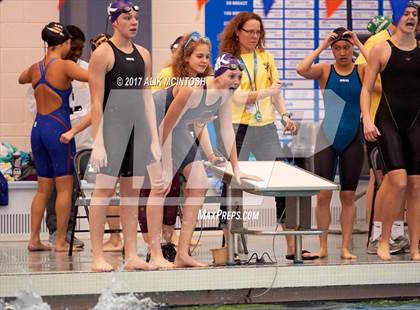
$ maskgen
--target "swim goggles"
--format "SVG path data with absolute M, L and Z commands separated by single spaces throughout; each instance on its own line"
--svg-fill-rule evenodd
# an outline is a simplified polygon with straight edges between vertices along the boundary
M 188 46 L 192 41 L 197 42 L 200 40 L 203 40 L 207 42 L 210 42 L 210 39 L 208 37 L 204 37 L 202 36 L 197 32 L 192 32 L 185 44 L 184 47 L 184 49 L 188 47 Z

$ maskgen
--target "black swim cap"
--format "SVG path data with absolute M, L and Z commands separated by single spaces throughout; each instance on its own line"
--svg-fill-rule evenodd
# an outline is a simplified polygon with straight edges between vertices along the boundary
M 337 42 L 342 40 L 345 41 L 346 41 L 352 44 L 350 40 L 351 36 L 349 33 L 345 33 L 350 30 L 343 27 L 340 27 L 333 30 L 333 32 L 337 35 L 336 40 L 335 38 L 331 44 L 331 46 Z
M 57 22 L 51 22 L 44 27 L 41 34 L 42 40 L 46 42 L 49 46 L 56 46 L 61 44 L 68 40 L 70 37 L 69 33 L 65 27 L 61 24 Z

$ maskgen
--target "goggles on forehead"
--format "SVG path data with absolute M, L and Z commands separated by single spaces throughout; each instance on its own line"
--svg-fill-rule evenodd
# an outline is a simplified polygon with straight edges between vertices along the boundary
M 201 36 L 198 32 L 192 32 L 190 36 L 184 46 L 184 49 L 188 47 L 188 46 L 192 41 L 197 42 L 201 39 L 202 40 L 207 41 L 205 42 L 210 42 L 209 38 Z
M 337 34 L 337 36 L 333 41 L 331 44 L 332 45 L 341 40 L 347 41 L 351 43 L 350 41 L 351 37 L 352 37 L 350 33 L 343 33 L 341 34 Z
M 138 12 L 140 8 L 136 5 L 131 5 L 133 6 L 128 5 L 123 7 L 118 8 L 114 8 L 113 9 L 112 4 L 108 7 L 107 13 L 108 11 L 108 16 L 112 16 L 121 14 L 122 13 L 128 13 L 132 11 L 130 10 L 134 10 L 136 12 Z
M 414 8 L 418 10 L 420 6 L 415 2 L 413 1 L 409 1 L 407 4 L 407 8 L 410 7 Z
M 128 13 L 132 11 L 130 10 L 135 10 L 133 11 L 138 12 L 139 10 L 139 6 L 135 5 L 133 6 L 127 6 L 120 9 L 122 13 Z
M 242 71 L 244 70 L 244 66 L 241 64 L 237 64 L 231 63 L 227 65 L 222 65 L 222 67 L 224 67 L 228 69 L 229 70 L 238 70 Z

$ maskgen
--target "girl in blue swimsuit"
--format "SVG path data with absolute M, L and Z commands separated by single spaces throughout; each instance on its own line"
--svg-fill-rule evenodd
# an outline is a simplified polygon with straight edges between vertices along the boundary
M 28 247 L 28 251 L 37 251 L 50 250 L 51 248 L 41 243 L 40 238 L 40 228 L 42 219 L 47 202 L 55 185 L 57 192 L 56 206 L 57 224 L 55 252 L 67 252 L 69 246 L 65 239 L 71 205 L 73 174 L 73 156 L 75 152 L 74 140 L 69 143 L 65 143 L 61 136 L 71 128 L 69 113 L 69 97 L 71 93 L 71 80 L 87 81 L 87 72 L 71 60 L 63 60 L 67 55 L 71 46 L 69 33 L 61 24 L 53 22 L 45 26 L 42 32 L 42 39 L 48 46 L 46 55 L 43 60 L 32 65 L 19 76 L 19 84 L 31 83 L 35 91 L 37 114 L 32 128 L 31 139 L 31 144 L 38 175 L 38 189 L 32 203 L 31 212 L 31 235 Z
M 367 51 L 354 33 L 344 28 L 338 28 L 329 34 L 319 47 L 298 64 L 297 71 L 300 75 L 308 79 L 318 80 L 320 88 L 323 92 L 325 116 L 317 138 L 316 152 L 314 160 L 316 174 L 333 181 L 338 167 L 340 175 L 340 198 L 342 207 L 341 216 L 342 238 L 341 257 L 345 259 L 353 259 L 358 258 L 350 252 L 350 242 L 352 234 L 355 211 L 355 193 L 363 163 L 363 146 L 362 133 L 360 129 L 360 105 L 359 101 L 365 67 L 364 65 L 356 66 L 352 61 L 353 50 L 355 44 L 367 59 Z M 317 196 L 316 218 L 319 229 L 328 230 L 331 219 L 330 206 L 333 191 L 321 191 Z M 335 60 L 333 65 L 324 63 L 314 64 L 317 57 L 330 46 Z M 322 234 L 320 238 L 320 249 L 319 256 L 325 258 L 328 254 L 328 243 L 327 234 Z

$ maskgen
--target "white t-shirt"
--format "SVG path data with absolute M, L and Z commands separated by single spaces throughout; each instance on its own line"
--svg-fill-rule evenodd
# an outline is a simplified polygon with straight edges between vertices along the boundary
M 89 88 L 87 82 L 73 81 L 72 84 L 72 93 L 69 99 L 69 105 L 73 112 L 70 116 L 71 123 L 72 127 L 76 126 L 81 120 L 85 116 L 89 113 L 91 109 Z M 90 126 L 75 136 L 76 149 L 79 150 L 87 148 L 91 148 L 93 143 L 92 132 L 91 126 Z M 32 87 L 29 87 L 26 96 L 25 101 L 27 105 L 29 110 L 32 114 L 36 115 L 36 101 L 34 95 L 34 91 Z M 76 62 L 80 67 L 86 70 L 88 69 L 88 63 L 80 59 Z

